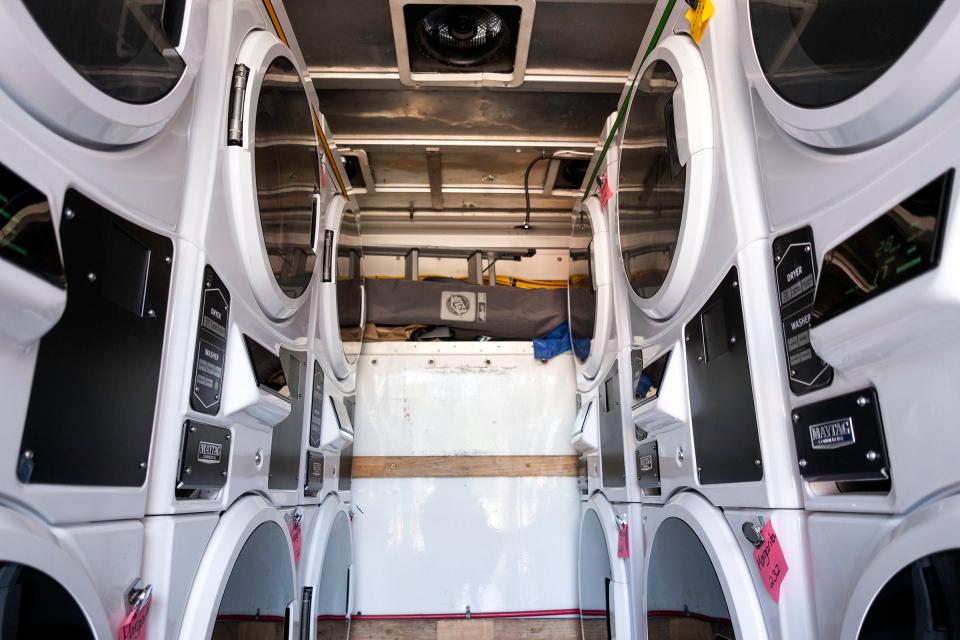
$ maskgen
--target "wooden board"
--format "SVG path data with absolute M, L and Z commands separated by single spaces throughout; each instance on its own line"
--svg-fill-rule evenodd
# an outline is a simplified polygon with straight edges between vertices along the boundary
M 576 455 L 518 456 L 359 456 L 353 458 L 352 478 L 473 477 L 576 477 L 578 473 L 578 459 Z
M 564 618 L 560 619 L 519 619 L 431 621 L 421 620 L 353 620 L 351 627 L 350 640 L 447 640 L 581 640 L 579 619 Z

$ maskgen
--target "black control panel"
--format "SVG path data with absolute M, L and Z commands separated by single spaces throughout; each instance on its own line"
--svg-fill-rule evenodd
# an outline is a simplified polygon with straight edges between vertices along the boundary
M 204 268 L 203 281 L 203 289 L 197 335 L 191 396 L 190 400 L 191 408 L 201 413 L 217 415 L 220 407 L 225 361 L 230 299 L 230 293 L 212 267 L 208 265 Z
M 313 371 L 313 382 L 309 436 L 309 443 L 310 447 L 319 448 L 321 443 L 321 436 L 324 393 L 324 375 L 323 370 L 319 363 L 314 360 Z
M 59 322 L 41 339 L 21 446 L 18 476 L 21 482 L 70 485 L 139 487 L 146 479 L 163 349 L 173 255 L 172 240 L 136 225 L 74 190 L 67 191 L 59 228 L 68 294 L 65 311 Z
M 638 481 L 639 488 L 656 488 L 660 487 L 659 453 L 657 441 L 654 441 L 640 445 L 636 449 L 636 462 Z
M 66 284 L 64 270 L 56 240 L 49 202 L 45 195 L 4 166 L 0 164 L 0 257 L 62 289 Z
M 812 346 L 809 333 L 817 281 L 815 250 L 812 228 L 805 227 L 774 239 L 773 250 L 782 331 L 790 389 L 797 396 L 831 385 L 833 379 L 833 369 L 817 355 Z
M 323 453 L 309 450 L 306 452 L 304 494 L 310 496 L 316 496 L 321 491 L 323 482 L 324 464 Z
M 228 475 L 231 438 L 229 429 L 193 421 L 186 421 L 183 428 L 181 455 L 177 479 L 177 490 L 217 489 L 224 486 Z
M 855 481 L 889 480 L 889 466 L 878 396 L 874 388 L 868 388 L 793 409 L 792 418 L 800 475 L 808 480 Z
M 825 254 L 813 309 L 813 325 L 817 325 L 935 268 L 939 262 L 954 173 L 951 169 L 902 201 L 839 244 Z
M 763 476 L 759 438 L 748 356 L 737 268 L 733 267 L 698 313 L 684 328 L 692 427 L 699 479 L 702 484 L 714 484 L 759 481 Z

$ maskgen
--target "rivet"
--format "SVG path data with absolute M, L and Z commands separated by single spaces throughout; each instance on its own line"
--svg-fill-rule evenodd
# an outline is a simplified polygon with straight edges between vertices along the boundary
M 780 261 L 782 257 L 780 255 L 776 255 L 775 257 L 775 261 L 778 262 Z
M 812 248 L 808 245 L 807 244 L 804 248 L 805 253 L 810 253 L 811 249 Z
M 692 336 L 688 335 L 685 337 L 685 341 L 688 342 L 690 341 L 691 337 Z
M 738 286 L 738 280 L 737 282 L 736 280 L 732 282 L 732 286 L 735 288 L 739 287 Z
M 760 459 L 755 459 L 754 462 L 755 466 L 759 467 L 762 463 Z
M 97 277 L 95 273 L 91 272 L 87 273 L 87 278 L 89 282 L 92 282 L 96 281 Z
M 151 318 L 155 318 L 156 316 L 156 314 L 154 310 L 153 309 L 149 309 L 147 312 L 147 316 Z
M 864 396 L 859 396 L 856 400 L 856 404 L 860 407 L 865 407 L 868 403 L 868 399 Z
M 71 220 L 75 217 L 75 213 L 72 209 L 68 208 L 64 210 L 64 216 L 66 219 Z
M 225 440 L 230 440 L 232 436 L 230 435 L 232 434 L 226 434 L 225 436 Z
M 871 462 L 875 461 L 879 458 L 879 454 L 873 450 L 869 450 L 871 451 L 866 452 L 866 459 Z
M 798 413 L 794 412 L 792 415 L 793 422 L 795 423 L 799 422 L 800 418 L 800 416 Z
M 172 262 L 172 258 L 171 256 L 167 256 L 164 258 L 164 262 L 167 264 L 171 264 Z
M 790 373 L 791 376 L 795 376 L 796 374 L 796 370 L 791 368 Z
M 800 460 L 799 458 L 798 464 L 800 468 L 804 468 L 807 466 L 807 462 L 806 460 L 801 458 Z
M 698 362 L 703 362 L 704 359 L 703 356 L 698 356 L 697 359 Z
M 144 469 L 147 467 L 147 463 L 145 461 L 141 461 L 138 466 L 139 466 L 140 469 Z
M 24 459 L 28 460 L 32 460 L 34 457 L 34 453 L 32 450 L 26 449 L 28 450 L 24 450 L 23 455 L 22 453 Z
M 221 471 L 221 477 L 225 477 L 227 476 L 227 472 L 225 471 Z
M 731 336 L 729 339 L 729 343 L 731 344 L 735 344 L 736 342 L 736 336 Z
M 191 426 L 189 430 L 191 431 L 189 432 L 196 432 L 197 430 L 198 429 L 194 426 Z
M 192 469 L 191 467 L 187 467 L 184 471 L 185 474 L 188 475 L 192 473 Z

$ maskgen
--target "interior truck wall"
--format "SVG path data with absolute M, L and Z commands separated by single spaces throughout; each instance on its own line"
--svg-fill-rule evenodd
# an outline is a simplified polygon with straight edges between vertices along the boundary
M 508 260 L 496 261 L 496 275 L 501 276 L 546 280 L 566 280 L 568 273 L 568 249 L 538 249 L 536 255 L 518 261 Z M 440 275 L 450 277 L 468 277 L 468 260 L 458 259 L 422 257 L 419 260 L 419 272 L 421 276 L 432 275 Z M 368 276 L 394 276 L 403 277 L 405 273 L 405 261 L 403 256 L 378 256 L 368 255 L 363 258 L 364 274 Z
M 359 362 L 353 481 L 356 590 L 355 610 L 365 615 L 477 612 L 573 609 L 577 607 L 577 536 L 580 504 L 576 478 L 576 459 L 568 439 L 575 412 L 574 366 L 568 354 L 543 363 L 533 358 L 531 343 L 394 343 L 365 345 Z M 536 477 L 492 477 L 407 477 L 400 477 L 416 464 L 432 468 L 424 475 L 435 475 L 438 468 L 449 470 L 475 459 L 463 456 L 486 456 L 485 462 L 495 464 L 494 456 L 538 456 L 529 463 L 547 475 Z M 441 461 L 425 458 L 396 460 L 393 456 L 443 456 Z

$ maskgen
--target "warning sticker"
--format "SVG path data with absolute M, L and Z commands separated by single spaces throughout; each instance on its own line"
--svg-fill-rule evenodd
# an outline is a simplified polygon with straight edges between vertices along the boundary
M 466 291 L 457 292 L 447 291 L 441 292 L 441 301 L 440 318 L 444 320 L 462 322 L 473 322 L 477 321 L 477 296 L 476 292 Z M 484 321 L 486 311 L 484 297 Z

